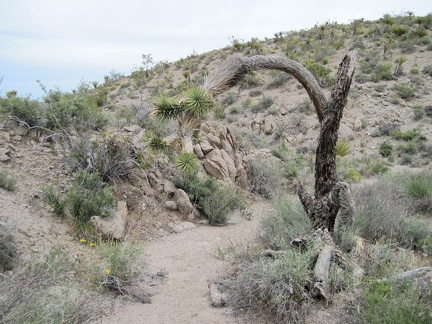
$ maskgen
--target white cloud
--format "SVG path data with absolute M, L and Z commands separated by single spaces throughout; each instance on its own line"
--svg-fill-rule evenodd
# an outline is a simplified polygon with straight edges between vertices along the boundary
M 346 23 L 355 18 L 377 19 L 385 13 L 397 14 L 405 9 L 410 10 L 419 15 L 427 14 L 423 0 L 401 1 L 346 1 L 339 0 L 328 2 L 319 1 L 267 0 L 227 0 L 211 1 L 187 0 L 180 1 L 168 0 L 102 0 L 14 0 L 0 6 L 0 75 L 7 75 L 2 85 L 4 89 L 7 80 L 19 74 L 14 70 L 19 66 L 28 68 L 28 77 L 44 79 L 44 69 L 57 70 L 75 75 L 82 71 L 83 78 L 93 71 L 93 79 L 100 79 L 113 68 L 127 74 L 135 64 L 139 64 L 142 54 L 152 54 L 155 59 L 172 61 L 191 54 L 194 50 L 200 53 L 229 45 L 228 37 L 233 36 L 242 39 L 272 37 L 275 32 L 311 28 L 317 23 L 322 23 L 329 20 Z M 71 79 L 64 75 L 59 75 L 58 80 Z M 29 81 L 22 79 L 23 84 Z

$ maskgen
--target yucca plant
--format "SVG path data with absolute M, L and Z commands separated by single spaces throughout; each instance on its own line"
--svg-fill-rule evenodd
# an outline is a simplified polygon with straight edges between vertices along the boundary
M 176 162 L 176 164 L 177 168 L 183 172 L 183 173 L 190 174 L 194 171 L 195 171 L 197 165 L 196 162 L 196 158 L 194 153 L 184 151 L 177 155 L 175 162 Z
M 183 150 L 189 152 L 193 152 L 192 138 L 194 133 L 199 130 L 201 122 L 201 118 L 207 114 L 215 105 L 211 94 L 202 88 L 198 87 L 195 87 L 188 90 L 182 97 L 174 98 L 169 98 L 163 95 L 155 103 L 155 108 L 152 113 L 153 116 L 162 119 L 175 119 L 177 122 L 180 130 L 179 135 L 183 140 Z
M 347 155 L 351 152 L 351 149 L 349 143 L 343 140 L 338 140 L 336 144 L 336 155 L 339 156 L 343 157 Z

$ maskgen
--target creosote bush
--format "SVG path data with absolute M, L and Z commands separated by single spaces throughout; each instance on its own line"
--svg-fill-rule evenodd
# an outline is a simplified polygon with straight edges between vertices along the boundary
M 65 215 L 66 200 L 65 200 L 57 193 L 53 187 L 54 186 L 47 186 L 42 188 L 42 197 L 43 201 L 53 207 L 54 211 L 55 214 L 61 217 L 64 217 Z
M 6 115 L 17 118 L 21 121 L 27 123 L 30 127 L 36 125 L 41 114 L 41 107 L 40 103 L 36 100 L 31 100 L 30 97 L 18 97 L 15 91 L 10 91 L 6 93 L 6 98 L 0 98 L 0 114 Z
M 176 174 L 174 181 L 177 187 L 181 188 L 187 192 L 191 202 L 201 211 L 206 215 L 211 225 L 225 225 L 227 220 L 228 213 L 235 209 L 245 210 L 246 206 L 243 198 L 233 186 L 219 184 L 214 177 L 208 177 L 204 179 L 200 178 L 196 173 L 183 173 Z
M 103 217 L 108 216 L 115 205 L 115 200 L 110 187 L 102 181 L 101 177 L 98 172 L 90 173 L 86 170 L 82 170 L 77 172 L 74 178 L 74 182 L 72 187 L 69 191 L 66 199 L 71 213 L 79 222 L 87 222 L 91 216 L 99 216 Z

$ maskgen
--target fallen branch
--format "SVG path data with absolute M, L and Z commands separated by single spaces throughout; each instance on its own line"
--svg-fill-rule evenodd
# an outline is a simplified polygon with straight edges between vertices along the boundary
M 406 279 L 411 279 L 421 277 L 425 275 L 429 272 L 432 272 L 432 267 L 421 267 L 423 268 L 419 268 L 404 272 L 395 275 L 391 277 L 378 280 L 379 282 L 396 281 L 402 281 Z

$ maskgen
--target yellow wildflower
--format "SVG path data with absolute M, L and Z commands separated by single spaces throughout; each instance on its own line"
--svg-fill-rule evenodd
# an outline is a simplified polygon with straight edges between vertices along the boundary
M 89 245 L 90 247 L 94 247 L 96 245 L 92 242 L 90 242 Z
M 105 272 L 108 276 L 110 274 L 110 270 L 106 269 Z
M 82 238 L 80 240 L 81 243 L 86 243 L 87 242 L 86 239 Z

